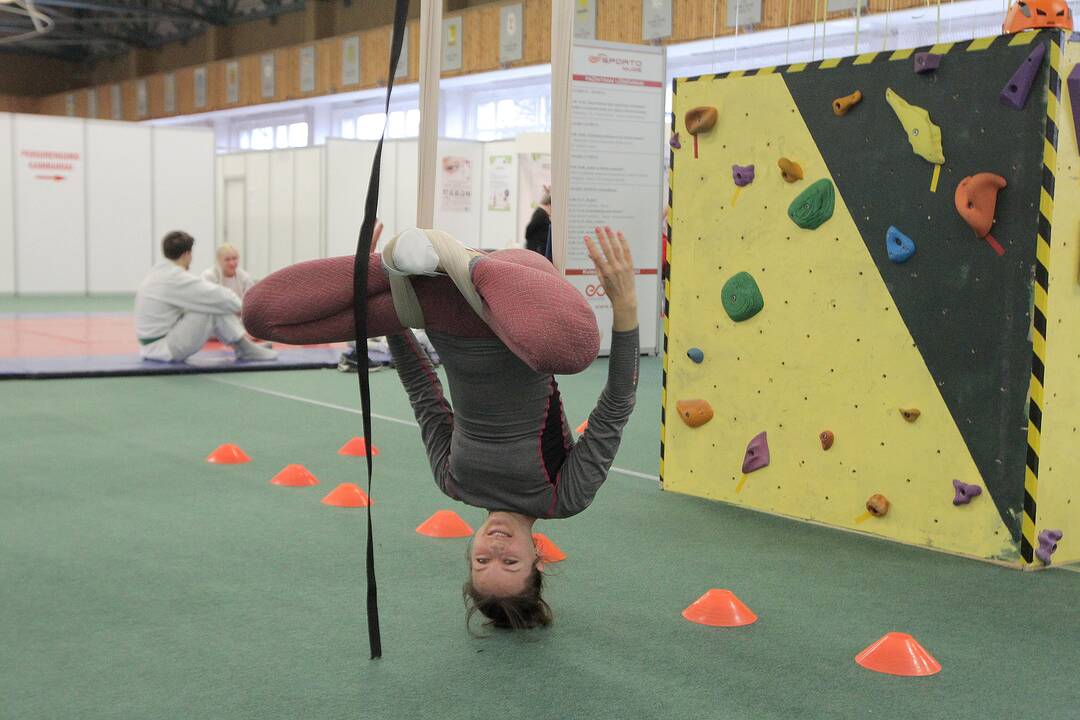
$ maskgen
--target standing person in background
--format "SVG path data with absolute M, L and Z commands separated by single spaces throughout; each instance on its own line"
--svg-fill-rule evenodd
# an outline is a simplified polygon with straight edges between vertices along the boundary
M 546 255 L 549 238 L 550 228 L 551 199 L 549 188 L 545 186 L 542 197 L 525 230 L 526 248 L 542 255 Z
M 247 338 L 239 314 L 243 305 L 237 294 L 223 286 L 215 284 L 189 272 L 194 240 L 187 232 L 174 231 L 167 234 L 162 241 L 163 259 L 154 265 L 137 290 L 134 310 L 136 335 L 141 345 L 142 359 L 166 362 L 182 362 L 200 350 L 212 335 L 233 347 L 239 360 L 273 360 L 278 356 L 275 351 L 256 345 Z
M 242 300 L 247 291 L 255 284 L 249 273 L 239 267 L 239 252 L 230 244 L 224 243 L 217 248 L 215 265 L 208 268 L 201 274 L 204 279 L 215 284 L 228 288 Z

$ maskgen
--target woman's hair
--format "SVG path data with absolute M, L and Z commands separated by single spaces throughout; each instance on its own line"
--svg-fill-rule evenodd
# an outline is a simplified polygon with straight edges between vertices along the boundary
M 484 625 L 501 629 L 518 630 L 549 626 L 553 620 L 552 610 L 542 596 L 544 574 L 534 566 L 527 580 L 525 590 L 518 595 L 498 597 L 484 594 L 478 591 L 470 579 L 463 585 L 463 598 L 467 609 L 466 622 L 468 627 L 474 615 L 478 611 L 489 620 Z
M 239 254 L 235 247 L 228 243 L 224 243 L 219 245 L 216 251 L 216 257 L 220 259 L 230 252 L 234 253 Z

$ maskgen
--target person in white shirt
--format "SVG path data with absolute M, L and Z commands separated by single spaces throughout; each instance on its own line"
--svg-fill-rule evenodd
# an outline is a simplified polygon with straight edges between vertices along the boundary
M 228 288 L 208 281 L 189 272 L 192 256 L 193 238 L 185 232 L 174 231 L 167 234 L 162 241 L 164 259 L 155 264 L 138 288 L 135 299 L 135 331 L 141 346 L 141 355 L 144 359 L 166 362 L 182 362 L 201 349 L 211 335 L 233 347 L 238 360 L 273 360 L 278 356 L 275 351 L 259 346 L 247 339 L 244 327 L 238 315 L 242 306 L 240 297 Z
M 231 244 L 225 243 L 217 248 L 215 265 L 207 269 L 202 273 L 202 277 L 211 282 L 229 288 L 242 300 L 245 294 L 255 283 L 249 273 L 239 267 L 239 253 Z

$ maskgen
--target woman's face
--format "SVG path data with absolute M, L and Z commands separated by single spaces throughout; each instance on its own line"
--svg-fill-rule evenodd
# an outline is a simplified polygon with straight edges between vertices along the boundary
M 470 569 L 473 586 L 481 593 L 500 597 L 520 594 L 524 591 L 534 566 L 543 571 L 543 563 L 539 559 L 531 531 L 532 523 L 513 513 L 491 512 L 484 524 L 475 532 L 470 553 Z
M 224 253 L 219 259 L 219 263 L 223 274 L 227 277 L 231 277 L 235 276 L 239 261 L 238 253 L 234 251 L 230 251 Z

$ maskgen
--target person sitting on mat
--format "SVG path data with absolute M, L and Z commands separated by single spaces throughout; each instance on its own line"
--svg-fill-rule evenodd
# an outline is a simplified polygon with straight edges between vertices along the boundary
M 412 229 L 399 235 L 370 260 L 366 303 L 369 336 L 387 335 L 394 361 L 412 404 L 436 483 L 447 496 L 488 511 L 488 517 L 473 536 L 468 552 L 469 578 L 463 588 L 469 620 L 477 610 L 496 627 L 518 629 L 549 625 L 553 615 L 542 595 L 544 566 L 530 534 L 536 519 L 570 518 L 587 508 L 607 476 L 635 402 L 639 349 L 632 255 L 622 234 L 597 228 L 597 242 L 586 236 L 585 243 L 614 310 L 608 380 L 583 436 L 573 441 L 553 374 L 581 373 L 597 357 L 600 336 L 591 306 L 546 259 L 527 249 L 507 249 L 484 254 L 466 249 L 443 232 Z M 305 262 L 274 273 L 251 290 L 245 302 L 244 322 L 252 334 L 288 343 L 331 342 L 354 339 L 353 256 Z M 453 407 L 447 402 L 440 381 L 408 327 L 425 327 L 446 369 Z M 521 310 L 543 305 L 553 310 L 539 315 Z
M 247 339 L 243 325 L 238 315 L 242 308 L 241 300 L 232 290 L 205 280 L 189 272 L 192 256 L 193 238 L 185 232 L 174 231 L 167 234 L 162 241 L 163 259 L 153 266 L 138 288 L 135 299 L 135 328 L 143 359 L 167 362 L 182 362 L 201 349 L 211 335 L 234 348 L 238 360 L 273 360 L 278 356 L 275 351 L 259 346 Z
M 229 289 L 242 300 L 247 291 L 255 284 L 249 273 L 239 267 L 239 253 L 230 243 L 224 243 L 217 248 L 215 264 L 202 273 L 203 279 Z

